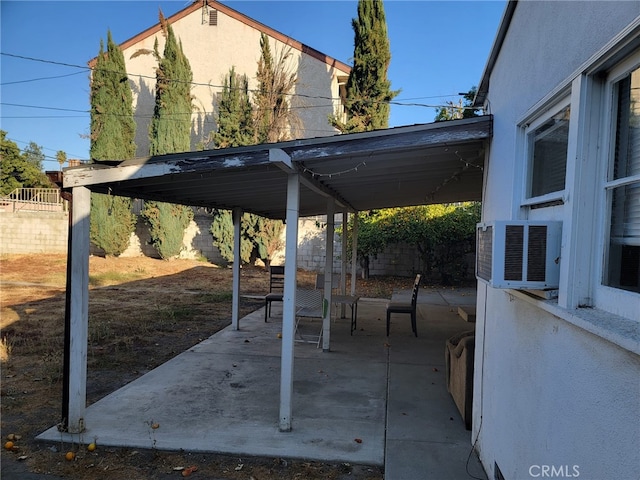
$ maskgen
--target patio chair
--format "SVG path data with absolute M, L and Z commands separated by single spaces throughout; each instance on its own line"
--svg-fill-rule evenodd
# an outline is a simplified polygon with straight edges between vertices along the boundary
M 322 322 L 320 322 L 320 330 L 318 334 L 308 334 L 300 332 L 300 320 L 303 318 L 322 320 L 327 310 L 328 306 L 324 297 L 323 289 L 304 289 L 298 288 L 296 292 L 296 312 L 295 341 L 310 343 L 315 343 L 319 348 L 322 337 Z
M 387 336 L 389 336 L 390 330 L 390 324 L 391 314 L 395 313 L 404 314 L 410 314 L 411 318 L 411 324 L 413 333 L 417 338 L 416 311 L 417 297 L 419 290 L 419 286 L 421 279 L 421 274 L 417 274 L 414 281 L 411 298 L 410 302 L 394 300 L 392 296 L 391 302 L 387 304 L 386 315 L 386 322 Z
M 283 302 L 284 282 L 284 266 L 270 266 L 269 293 L 265 297 L 265 322 L 267 322 L 271 314 L 271 303 L 275 301 Z

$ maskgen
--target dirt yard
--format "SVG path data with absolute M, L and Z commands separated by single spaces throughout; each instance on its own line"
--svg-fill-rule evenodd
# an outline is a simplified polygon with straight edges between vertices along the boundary
M 78 480 L 166 479 L 183 477 L 187 471 L 174 468 L 196 466 L 192 478 L 265 480 L 286 479 L 337 479 L 375 480 L 384 477 L 380 468 L 358 465 L 294 461 L 276 458 L 242 458 L 221 455 L 106 448 L 97 447 L 93 452 L 71 445 L 50 445 L 34 441 L 35 436 L 60 421 L 62 380 L 66 255 L 7 255 L 0 259 L 0 294 L 1 306 L 0 331 L 1 388 L 2 478 L 52 478 L 34 474 L 46 474 Z M 231 322 L 231 269 L 191 260 L 166 261 L 148 258 L 110 258 L 90 257 L 90 285 L 87 402 L 94 402 L 210 336 Z M 408 279 L 379 278 L 357 281 L 359 295 L 389 298 L 394 288 L 405 288 Z M 268 273 L 261 267 L 244 267 L 242 271 L 241 294 L 263 295 L 268 289 Z M 241 316 L 263 306 L 261 301 L 242 299 Z M 315 275 L 302 271 L 298 281 L 313 287 Z M 64 459 L 68 450 L 76 453 L 73 460 Z M 12 438 L 13 447 L 5 445 Z

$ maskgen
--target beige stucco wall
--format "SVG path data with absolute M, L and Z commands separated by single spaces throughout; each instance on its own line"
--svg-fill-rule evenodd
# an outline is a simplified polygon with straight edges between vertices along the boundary
M 256 87 L 256 74 L 260 53 L 260 30 L 218 11 L 218 21 L 216 26 L 208 25 L 208 17 L 203 21 L 202 11 L 198 9 L 188 15 L 173 22 L 172 27 L 176 36 L 181 42 L 192 69 L 194 86 L 192 90 L 194 109 L 192 116 L 192 151 L 201 142 L 207 139 L 210 132 L 215 130 L 215 96 L 221 89 L 224 77 L 233 65 L 237 73 L 248 75 L 250 90 Z M 288 47 L 283 41 L 271 37 L 271 52 L 276 59 L 283 54 L 289 54 L 287 58 L 291 71 L 296 73 L 298 80 L 295 92 L 304 96 L 292 96 L 291 107 L 299 115 L 303 132 L 292 132 L 295 138 L 308 138 L 336 134 L 327 119 L 338 103 L 330 99 L 338 97 L 338 76 L 345 76 L 344 72 L 295 48 Z M 127 69 L 134 98 L 134 106 L 138 126 L 136 136 L 137 156 L 148 156 L 148 132 L 155 101 L 155 70 L 157 63 L 152 51 L 157 37 L 160 55 L 164 49 L 164 36 L 157 32 L 123 49 Z

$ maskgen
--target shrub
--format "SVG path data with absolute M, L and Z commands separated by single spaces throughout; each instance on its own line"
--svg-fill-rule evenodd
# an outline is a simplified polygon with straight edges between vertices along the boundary
M 141 216 L 145 219 L 150 228 L 151 243 L 156 249 L 162 259 L 168 259 L 177 256 L 182 250 L 185 230 L 193 218 L 193 212 L 191 208 L 185 206 L 161 202 L 150 201 L 145 203 Z
M 135 231 L 136 217 L 131 210 L 132 204 L 131 199 L 123 197 L 92 193 L 91 198 L 90 225 L 90 239 L 93 244 L 104 251 L 106 255 L 118 256 L 124 252 L 129 245 L 131 233 Z

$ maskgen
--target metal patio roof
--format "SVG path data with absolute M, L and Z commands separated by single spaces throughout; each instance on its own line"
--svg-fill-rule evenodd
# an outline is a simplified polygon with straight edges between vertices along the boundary
M 286 215 L 288 173 L 299 173 L 301 181 L 300 196 L 300 217 L 326 214 L 328 195 L 337 199 L 336 212 L 464 201 L 481 200 L 485 143 L 492 135 L 492 116 L 483 116 L 467 119 L 399 127 L 369 132 L 233 148 L 183 153 L 126 160 L 119 162 L 101 162 L 65 169 L 63 177 L 63 188 L 84 186 L 95 192 L 204 207 L 231 209 L 235 207 L 270 218 L 284 219 Z

